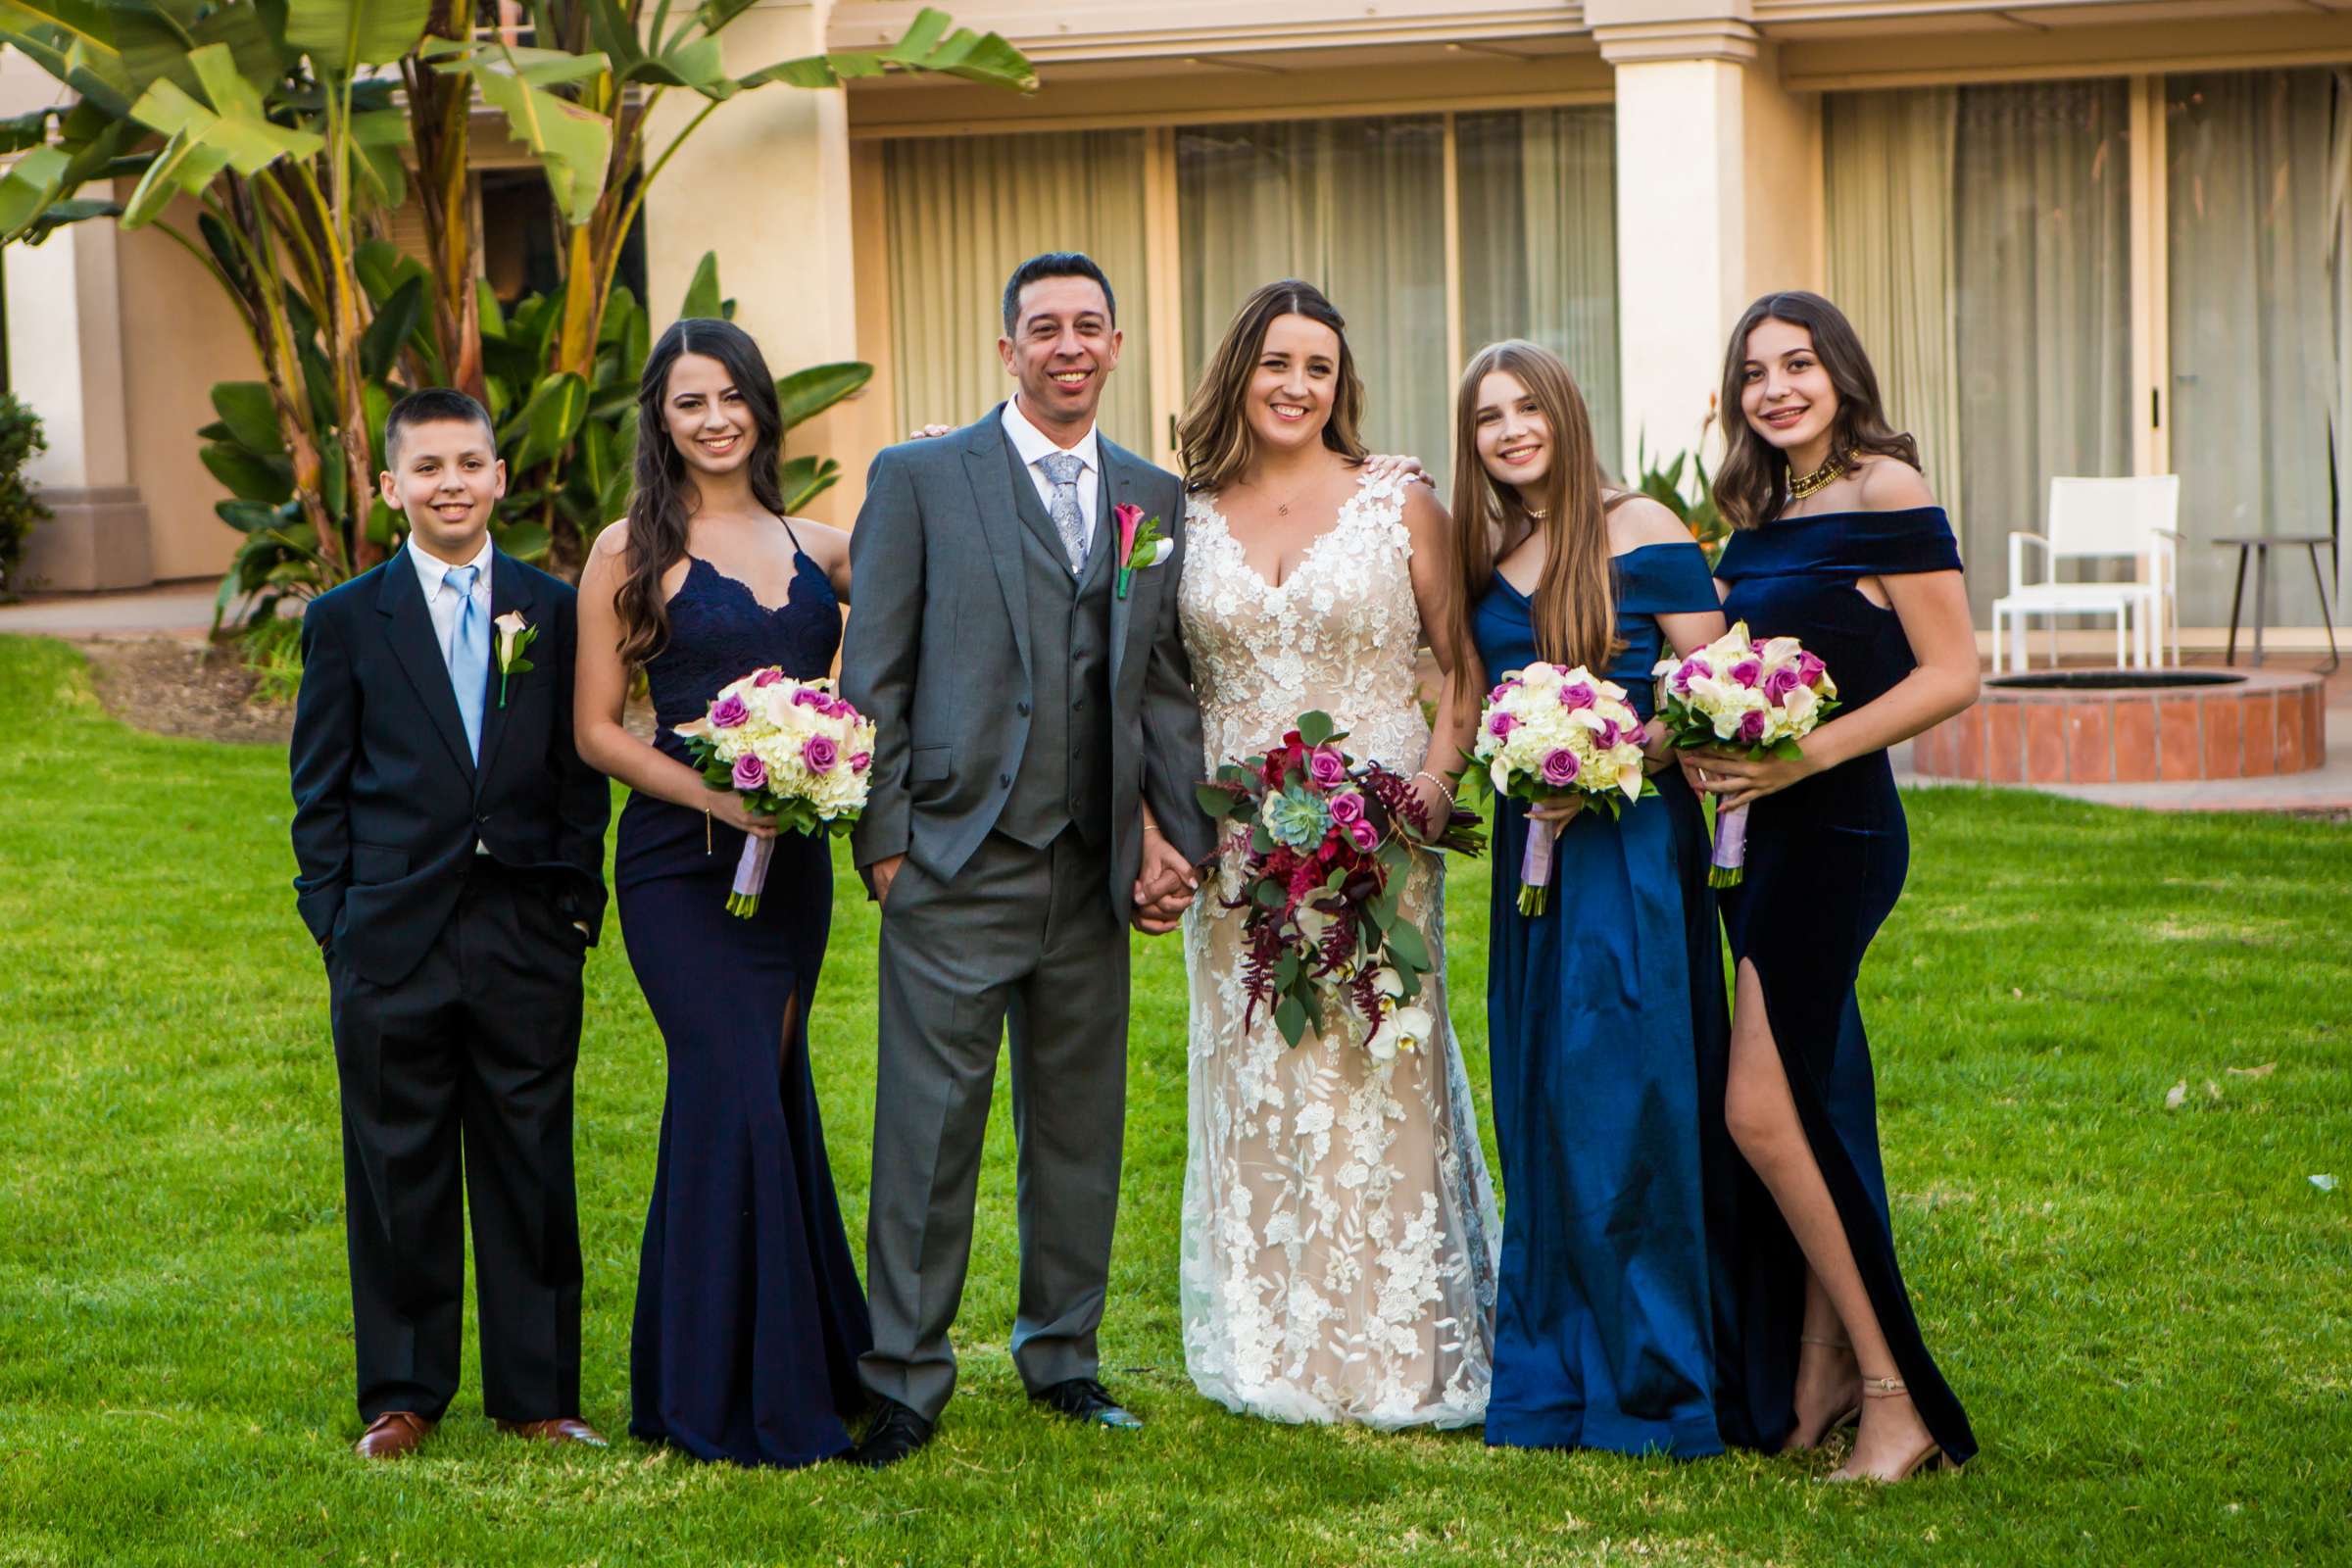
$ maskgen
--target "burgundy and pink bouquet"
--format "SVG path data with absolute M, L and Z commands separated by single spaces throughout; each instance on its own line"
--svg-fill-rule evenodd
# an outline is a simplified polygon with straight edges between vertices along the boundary
M 1366 1049 L 1378 1058 L 1420 1046 L 1435 1026 L 1426 1009 L 1410 1006 L 1434 961 L 1426 939 L 1398 907 L 1416 847 L 1477 854 L 1485 844 L 1476 814 L 1452 808 L 1444 823 L 1430 823 L 1407 779 L 1377 763 L 1354 763 L 1337 745 L 1345 736 L 1326 713 L 1303 713 L 1279 746 L 1238 763 L 1226 763 L 1197 793 L 1208 814 L 1233 825 L 1242 859 L 1240 896 L 1224 902 L 1227 908 L 1245 908 L 1247 1028 L 1259 1004 L 1271 1004 L 1276 1025 L 1293 1047 L 1309 1031 L 1324 1033 L 1326 1002 L 1350 1004 L 1367 1025 Z
M 876 726 L 836 694 L 832 680 L 797 681 L 770 665 L 722 687 L 702 718 L 676 727 L 709 788 L 738 792 L 751 811 L 774 817 L 778 828 L 815 836 L 849 833 L 867 803 Z M 747 918 L 757 912 L 774 840 L 755 836 L 747 839 L 727 905 L 729 911 Z
M 1745 622 L 1739 622 L 1718 640 L 1683 658 L 1664 658 L 1652 667 L 1657 680 L 1657 710 L 1679 748 L 1719 750 L 1755 760 L 1800 756 L 1799 740 L 1838 708 L 1837 689 L 1821 660 L 1788 636 L 1752 645 Z M 1718 811 L 1708 882 L 1718 888 L 1738 885 L 1743 878 L 1746 808 Z

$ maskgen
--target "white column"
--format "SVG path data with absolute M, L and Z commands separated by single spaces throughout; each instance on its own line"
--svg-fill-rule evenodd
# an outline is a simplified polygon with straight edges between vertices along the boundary
M 813 91 L 777 84 L 756 89 L 720 106 L 684 146 L 649 191 L 646 207 L 650 309 L 658 329 L 672 320 L 703 254 L 716 252 L 722 294 L 739 302 L 735 321 L 753 335 L 778 377 L 810 365 L 858 359 L 855 235 L 846 95 L 841 88 Z M 762 0 L 722 32 L 728 71 L 737 74 L 822 51 L 833 0 Z M 835 455 L 855 478 L 867 454 L 841 450 L 834 437 L 852 424 L 844 408 L 787 434 L 787 451 Z M 706 101 L 675 89 L 663 97 L 648 136 L 649 157 L 657 157 Z M 854 510 L 853 499 L 835 493 L 811 510 L 824 517 Z
M 1768 289 L 1821 287 L 1819 99 L 1788 94 L 1780 86 L 1776 61 L 1749 22 L 1749 0 L 1588 0 L 1587 11 L 1604 59 L 1615 68 L 1623 460 L 1633 473 L 1638 444 L 1654 460 L 1698 446 L 1710 396 L 1718 391 L 1728 331 L 1750 300 Z
M 153 581 L 147 511 L 130 479 L 116 229 L 112 220 L 96 220 L 61 228 L 40 245 L 12 244 L 0 251 L 8 312 L 9 386 L 42 420 L 47 447 L 27 469 L 53 515 L 29 535 L 21 575 L 25 588 L 79 590 L 142 586 Z

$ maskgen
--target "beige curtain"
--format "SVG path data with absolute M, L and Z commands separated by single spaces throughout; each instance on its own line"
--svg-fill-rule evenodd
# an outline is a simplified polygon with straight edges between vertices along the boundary
M 2214 624 L 2228 615 L 2233 555 L 2202 543 L 2217 534 L 2328 532 L 2333 516 L 2328 419 L 2343 381 L 2334 323 L 2339 281 L 2329 266 L 2342 220 L 2328 201 L 2336 74 L 2325 69 L 2180 75 L 2167 79 L 2172 459 L 2182 479 L 2182 618 Z M 2273 563 L 2274 620 L 2306 625 L 2319 619 L 2315 590 L 2290 558 Z
M 1185 126 L 1177 138 L 1183 256 L 1184 348 L 1188 386 L 1196 379 L 1242 301 L 1258 285 L 1295 275 L 1322 287 L 1348 322 L 1348 337 L 1367 390 L 1366 438 L 1376 450 L 1413 453 L 1442 477 L 1447 464 L 1451 366 L 1446 363 L 1443 122 L 1435 117 Z
M 1971 501 L 1959 461 L 1961 438 L 1958 357 L 1955 348 L 1953 189 L 1958 92 L 1950 87 L 1834 95 L 1826 98 L 1824 138 L 1828 294 L 1851 319 L 1872 361 L 1889 422 L 1915 436 L 1931 486 L 1962 531 L 1963 554 L 1978 559 L 1966 526 Z
M 1152 453 L 1145 199 L 1145 135 L 1138 130 L 893 139 L 885 147 L 885 169 L 895 416 L 900 431 L 927 422 L 966 423 L 1014 390 L 997 352 L 1004 282 L 1020 261 L 1047 250 L 1083 250 L 1101 265 L 1112 283 L 1124 345 L 1120 365 L 1107 383 L 1100 416 L 1103 432 L 1133 450 Z
M 2050 82 L 1963 88 L 1960 92 L 1956 167 L 1956 318 L 1962 432 L 1963 543 L 1976 564 L 1969 587 L 1981 619 L 2007 586 L 2006 536 L 2010 530 L 2043 531 L 2051 476 L 2123 476 L 2132 472 L 2130 341 L 2128 85 L 2119 80 Z M 2115 563 L 2111 574 L 2128 574 L 2130 564 Z
M 1505 337 L 1527 338 L 1553 350 L 1568 364 L 1589 406 L 1603 466 L 1615 469 L 1620 447 L 1613 109 L 1597 106 L 1458 116 L 1456 124 L 1465 353 Z

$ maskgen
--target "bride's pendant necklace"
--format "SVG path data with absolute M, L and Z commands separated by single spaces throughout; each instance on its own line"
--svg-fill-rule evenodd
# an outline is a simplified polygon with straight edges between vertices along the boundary
M 1833 453 L 1819 467 L 1801 476 L 1792 476 L 1788 481 L 1788 491 L 1791 501 L 1802 501 L 1823 489 L 1842 474 L 1858 453 L 1840 455 Z

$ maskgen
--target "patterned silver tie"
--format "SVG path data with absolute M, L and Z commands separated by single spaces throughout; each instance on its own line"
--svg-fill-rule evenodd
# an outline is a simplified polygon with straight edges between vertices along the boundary
M 1084 467 L 1083 460 L 1070 453 L 1053 453 L 1038 461 L 1052 487 L 1049 514 L 1063 543 L 1074 576 L 1083 571 L 1087 556 L 1087 547 L 1079 501 L 1078 479 Z

